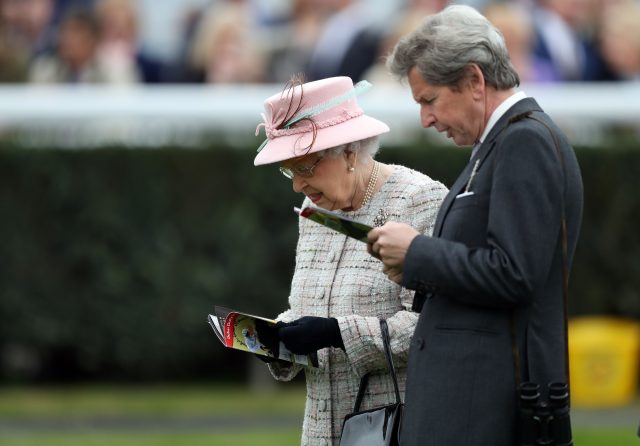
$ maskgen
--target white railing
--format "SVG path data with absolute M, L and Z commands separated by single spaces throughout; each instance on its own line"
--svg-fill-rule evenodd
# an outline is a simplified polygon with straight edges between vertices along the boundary
M 111 143 L 153 147 L 165 144 L 199 145 L 204 135 L 214 135 L 245 145 L 247 141 L 258 140 L 253 135 L 263 109 L 263 100 L 281 89 L 281 85 L 167 86 L 155 87 L 49 86 L 0 86 L 0 135 L 11 135 L 26 145 L 46 146 L 94 147 Z M 538 84 L 524 85 L 521 89 L 538 100 L 540 104 L 567 132 L 575 144 L 599 145 L 613 126 L 640 128 L 640 82 L 636 83 L 577 84 Z M 418 110 L 407 88 L 399 86 L 377 86 L 358 99 L 367 113 L 388 123 L 392 129 L 387 139 L 396 142 L 406 141 L 425 131 L 436 139 L 443 137 L 420 128 Z

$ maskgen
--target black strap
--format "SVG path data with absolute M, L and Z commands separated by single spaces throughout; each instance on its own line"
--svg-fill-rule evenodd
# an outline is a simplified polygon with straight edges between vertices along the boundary
M 561 220 L 561 245 L 563 260 L 562 268 L 563 294 L 564 339 L 565 355 L 565 364 L 566 382 L 568 386 L 570 385 L 568 335 L 568 282 L 569 278 L 568 263 L 568 252 L 567 229 L 565 214 L 565 201 L 563 195 L 563 202 Z M 566 171 L 564 162 L 556 136 L 547 123 L 533 116 L 528 117 L 544 125 L 551 134 L 562 170 L 564 174 L 565 183 L 566 185 Z
M 561 220 L 561 247 L 563 259 L 562 270 L 563 301 L 564 335 L 565 371 L 565 377 L 568 387 L 570 383 L 569 360 L 568 335 L 568 282 L 569 278 L 568 265 L 568 253 L 567 230 L 564 205 L 565 205 L 564 195 L 563 198 Z M 546 122 L 536 117 L 532 116 L 532 112 L 526 112 L 512 118 L 508 123 L 511 124 L 525 118 L 533 119 L 546 127 L 550 134 L 553 140 L 556 152 L 566 184 L 566 178 L 564 160 L 555 134 Z M 512 347 L 514 358 L 516 378 L 516 384 L 519 384 L 521 380 L 520 363 L 520 358 L 515 329 L 515 321 L 513 311 L 511 317 L 511 327 Z
M 398 384 L 390 346 L 390 337 L 386 320 L 381 319 L 380 322 L 381 333 L 387 362 L 387 366 L 392 378 L 396 396 L 396 403 L 401 404 L 402 402 Z M 364 396 L 370 374 L 368 373 L 363 375 L 361 379 L 360 384 L 353 411 L 356 412 L 360 411 L 360 407 Z
M 382 337 L 384 345 L 388 368 L 392 377 L 395 392 L 396 396 L 396 402 L 401 404 L 401 396 L 398 385 L 397 378 L 390 345 L 390 337 L 386 320 L 382 319 L 380 322 Z

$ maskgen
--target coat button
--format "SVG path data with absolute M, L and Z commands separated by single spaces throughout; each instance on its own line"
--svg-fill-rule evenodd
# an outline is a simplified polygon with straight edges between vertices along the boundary
M 419 350 L 423 350 L 424 346 L 424 339 L 419 337 L 420 338 L 416 338 L 416 346 L 418 349 Z
M 319 406 L 320 411 L 326 411 L 327 407 L 327 403 L 326 400 L 321 400 Z
M 335 259 L 336 255 L 334 251 L 333 251 L 329 253 L 328 258 L 328 262 L 333 262 Z
M 320 444 L 322 446 L 328 446 L 329 444 L 327 440 L 325 439 L 323 439 Z
M 318 291 L 316 297 L 321 300 L 322 299 L 325 297 L 325 291 L 326 290 L 322 289 Z

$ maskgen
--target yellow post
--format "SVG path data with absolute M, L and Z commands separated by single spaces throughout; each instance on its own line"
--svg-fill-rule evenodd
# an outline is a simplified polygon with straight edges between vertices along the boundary
M 639 367 L 640 343 L 640 324 L 634 321 L 616 318 L 602 317 L 581 317 L 569 320 L 569 343 L 571 394 L 571 402 L 574 407 L 601 408 L 623 406 L 632 402 L 636 398 Z

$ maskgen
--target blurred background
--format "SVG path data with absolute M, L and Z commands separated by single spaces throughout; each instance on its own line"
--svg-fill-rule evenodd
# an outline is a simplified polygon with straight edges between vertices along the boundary
M 254 136 L 265 98 L 281 91 L 291 74 L 304 73 L 307 81 L 341 74 L 371 81 L 375 88 L 358 99 L 367 113 L 387 122 L 393 130 L 383 140 L 380 159 L 413 167 L 450 186 L 470 154 L 420 126 L 417 108 L 406 88 L 386 74 L 383 56 L 427 15 L 454 3 L 467 3 L 483 11 L 503 33 L 523 86 L 565 130 L 575 145 L 585 181 L 585 214 L 570 285 L 570 346 L 574 435 L 577 445 L 636 445 L 640 414 L 638 387 L 640 344 L 640 133 L 640 3 L 635 0 L 483 0 L 450 2 L 439 0 L 0 0 L 0 363 L 0 445 L 187 445 L 299 444 L 304 399 L 303 380 L 285 384 L 273 382 L 262 363 L 249 355 L 223 348 L 205 321 L 215 304 L 274 318 L 286 306 L 297 235 L 297 220 L 291 209 L 302 201 L 275 167 L 253 168 L 253 158 L 264 135 Z

